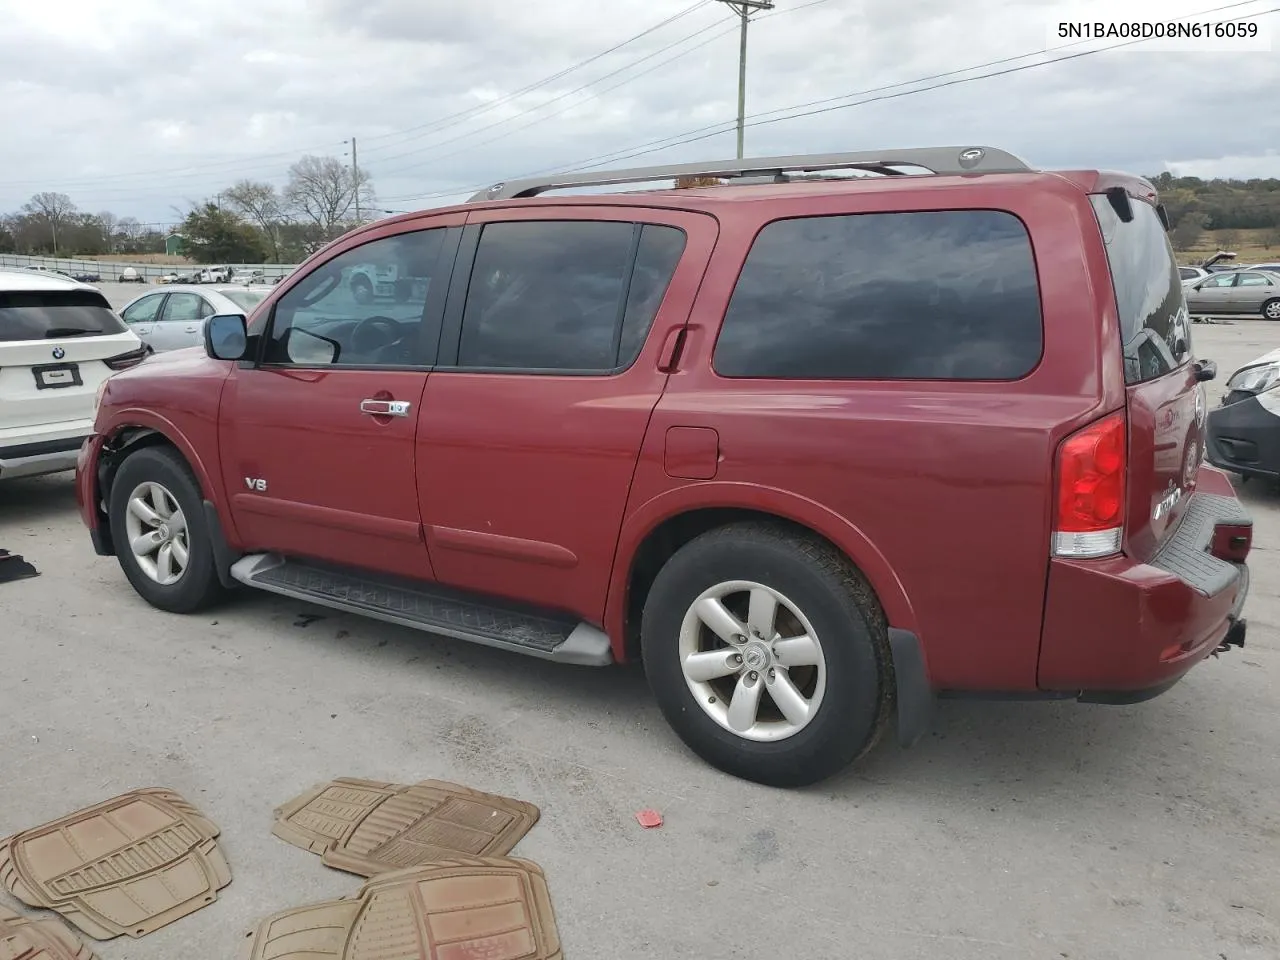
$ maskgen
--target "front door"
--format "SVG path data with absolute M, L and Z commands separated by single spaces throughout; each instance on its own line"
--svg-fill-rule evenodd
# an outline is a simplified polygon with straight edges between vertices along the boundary
M 155 348 L 153 341 L 156 323 L 159 317 L 167 292 L 159 292 L 144 296 L 134 301 L 122 311 L 121 317 L 135 334 L 146 344 Z
M 158 353 L 198 345 L 201 337 L 201 325 L 204 319 L 214 313 L 213 309 L 203 297 L 193 292 L 170 292 L 150 335 L 150 343 Z
M 1187 296 L 1189 310 L 1198 314 L 1211 315 L 1229 313 L 1232 309 L 1230 302 L 1231 292 L 1236 276 L 1230 273 L 1216 273 L 1195 286 L 1195 290 Z
M 236 530 L 249 549 L 324 560 L 348 566 L 428 579 L 432 572 L 421 530 L 415 463 L 417 417 L 438 342 L 439 323 L 460 230 L 437 218 L 428 227 L 399 224 L 356 239 L 291 283 L 269 309 L 253 363 L 243 362 L 227 383 L 220 409 L 222 460 Z M 351 279 L 370 266 L 394 265 L 406 282 L 367 303 L 353 295 Z
M 589 622 L 601 623 L 616 541 L 639 452 L 651 414 L 668 381 L 661 357 L 688 320 L 688 309 L 716 242 L 716 220 L 705 215 L 639 208 L 579 206 L 490 211 L 469 217 L 449 298 L 439 362 L 428 382 L 419 417 L 419 482 L 423 516 L 437 579 L 453 586 L 572 613 Z

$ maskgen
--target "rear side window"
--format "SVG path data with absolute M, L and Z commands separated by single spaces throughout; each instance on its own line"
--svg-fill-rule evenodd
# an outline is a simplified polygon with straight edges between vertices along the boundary
M 832 216 L 776 221 L 760 232 L 748 256 L 726 314 L 713 359 L 715 371 L 725 377 L 797 379 L 1010 380 L 1027 375 L 1038 363 L 1043 349 L 1043 327 L 1036 270 L 1029 235 L 1020 220 L 1005 211 L 969 210 Z
M 111 309 L 107 300 L 99 292 L 87 290 L 0 292 L 0 342 L 5 342 L 119 334 L 128 329 Z
M 1092 195 L 1091 199 L 1106 246 L 1120 320 L 1126 383 L 1136 384 L 1167 374 L 1187 362 L 1191 354 L 1190 326 L 1185 299 L 1174 254 L 1158 214 L 1150 204 L 1134 200 L 1129 203 L 1134 217 L 1127 223 L 1123 222 L 1106 195 Z M 1210 279 L 1209 284 L 1231 285 L 1233 278 L 1227 275 Z
M 524 221 L 487 224 L 481 235 L 467 294 L 457 366 L 499 370 L 580 373 L 602 373 L 630 366 L 638 356 L 685 247 L 685 234 L 677 228 L 624 222 L 586 221 Z

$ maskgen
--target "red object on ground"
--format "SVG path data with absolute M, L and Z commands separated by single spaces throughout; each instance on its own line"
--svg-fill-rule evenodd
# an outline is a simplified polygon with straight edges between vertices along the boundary
M 642 810 L 636 814 L 636 819 L 639 824 L 646 829 L 650 829 L 662 826 L 664 821 L 662 816 L 657 810 Z

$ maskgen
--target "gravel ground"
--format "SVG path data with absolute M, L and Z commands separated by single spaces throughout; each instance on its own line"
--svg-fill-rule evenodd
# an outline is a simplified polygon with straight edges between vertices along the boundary
M 1203 665 L 1164 697 L 1132 707 L 944 701 L 933 732 L 909 752 L 887 743 L 849 774 L 814 789 L 787 792 L 742 783 L 711 770 L 682 749 L 650 701 L 640 671 L 560 667 L 260 595 L 245 595 L 209 615 L 181 618 L 151 609 L 133 594 L 113 560 L 95 558 L 76 514 L 70 476 L 0 483 L 0 545 L 25 556 L 43 572 L 39 578 L 0 585 L 0 707 L 8 721 L 0 739 L 0 836 L 136 788 L 160 784 L 180 790 L 219 823 L 236 879 L 215 905 L 139 941 L 123 939 L 96 946 L 103 960 L 235 957 L 257 919 L 276 910 L 354 891 L 359 883 L 270 836 L 271 809 L 317 782 L 342 775 L 401 781 L 438 777 L 527 799 L 542 807 L 543 818 L 517 850 L 547 869 L 569 959 L 639 960 L 798 957 L 870 960 L 1032 958 L 1239 960 L 1280 956 L 1280 562 L 1280 495 L 1253 483 L 1241 490 L 1257 522 L 1248 647 Z M 1212 403 L 1232 369 L 1280 342 L 1280 324 L 1197 326 L 1197 352 L 1220 362 Z M 665 827 L 644 832 L 632 814 L 650 806 L 665 813 Z M 139 288 L 106 288 L 121 304 Z M 300 612 L 323 614 L 303 627 Z

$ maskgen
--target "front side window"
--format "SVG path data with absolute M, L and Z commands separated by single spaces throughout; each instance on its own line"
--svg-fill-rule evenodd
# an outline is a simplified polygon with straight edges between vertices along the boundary
M 1148 203 L 1130 200 L 1132 219 L 1125 223 L 1106 195 L 1092 195 L 1091 200 L 1105 242 L 1119 314 L 1126 383 L 1137 384 L 1167 374 L 1189 361 L 1191 354 L 1190 321 L 1173 251 L 1156 210 Z M 1233 275 L 1215 276 L 1202 284 L 1200 289 L 1232 285 Z
M 1006 212 L 983 210 L 858 214 L 775 221 L 760 231 L 745 262 L 714 351 L 714 371 L 725 377 L 799 379 L 1010 380 L 1027 375 L 1038 363 L 1043 349 L 1043 327 L 1036 270 L 1029 235 L 1020 220 Z
M 155 321 L 159 310 L 164 298 L 165 294 L 154 294 L 143 298 L 132 304 L 122 312 L 122 317 L 126 323 L 132 324 L 139 323 L 149 323 Z
M 289 290 L 276 304 L 265 349 L 264 362 L 274 364 L 361 366 L 414 366 L 426 364 L 435 347 L 424 328 L 428 297 L 439 278 L 440 290 L 449 280 L 440 261 L 446 228 L 437 228 L 384 237 L 346 251 L 319 266 Z M 431 328 L 438 332 L 438 320 Z
M 1210 278 L 1201 285 L 1201 289 L 1208 289 L 1225 288 L 1233 286 L 1235 282 L 1235 275 L 1231 274 L 1221 274 Z
M 478 369 L 587 373 L 601 373 L 629 366 L 639 353 L 685 246 L 684 232 L 672 227 L 622 222 L 574 221 L 523 221 L 486 224 L 481 234 L 465 306 L 457 366 Z

